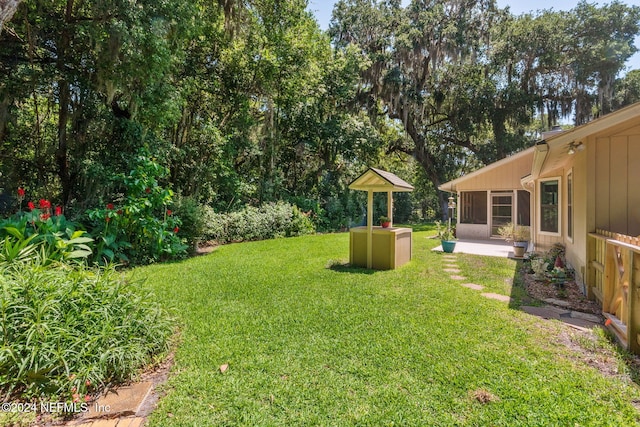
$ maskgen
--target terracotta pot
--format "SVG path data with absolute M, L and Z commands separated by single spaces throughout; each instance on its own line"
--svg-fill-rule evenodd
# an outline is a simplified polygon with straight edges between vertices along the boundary
M 384 228 L 389 228 L 391 226 L 391 222 L 382 222 L 381 225 Z

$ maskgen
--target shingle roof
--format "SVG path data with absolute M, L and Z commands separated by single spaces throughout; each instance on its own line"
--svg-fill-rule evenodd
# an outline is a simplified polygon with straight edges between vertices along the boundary
M 391 172 L 384 171 L 376 168 L 370 168 L 353 181 L 349 186 L 350 189 L 368 191 L 370 190 L 383 192 L 384 191 L 391 191 L 402 192 L 413 191 L 414 187 Z

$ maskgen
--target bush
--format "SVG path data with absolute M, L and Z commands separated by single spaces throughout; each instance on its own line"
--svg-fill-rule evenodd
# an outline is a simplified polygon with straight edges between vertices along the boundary
M 310 219 L 296 207 L 283 202 L 265 204 L 258 208 L 247 206 L 241 211 L 226 213 L 216 213 L 209 209 L 205 213 L 205 231 L 204 236 L 206 240 L 214 240 L 221 244 L 232 242 L 255 240 L 262 240 L 280 237 L 288 237 L 314 233 L 315 229 Z
M 171 211 L 173 193 L 171 189 L 163 187 L 158 181 L 168 175 L 168 169 L 142 153 L 138 158 L 138 164 L 128 175 L 121 177 L 127 196 L 119 203 L 109 203 L 103 208 L 98 208 L 87 212 L 88 221 L 91 225 L 90 230 L 92 235 L 96 236 L 96 260 L 102 263 L 116 262 L 143 264 L 183 256 L 187 248 L 182 242 L 180 231 L 182 221 Z
M 180 227 L 180 236 L 185 239 L 191 250 L 195 250 L 204 233 L 205 225 L 205 209 L 193 197 L 184 197 L 179 195 L 174 199 L 173 212 L 176 217 L 180 218 L 182 224 Z
M 78 401 L 88 393 L 109 384 L 128 380 L 156 354 L 166 351 L 172 331 L 171 320 L 159 306 L 142 297 L 112 268 L 95 270 L 70 268 L 62 263 L 55 268 L 44 267 L 38 260 L 24 263 L 0 264 L 0 388 L 3 395 L 19 399 L 45 398 Z
M 39 202 L 40 208 L 35 208 L 34 203 L 29 203 L 31 211 L 27 213 L 20 212 L 9 218 L 0 221 L 0 261 L 9 262 L 16 260 L 25 260 L 38 255 L 42 263 L 48 264 L 54 261 L 75 262 L 84 263 L 92 253 L 93 239 L 84 233 L 75 222 L 68 221 L 62 213 L 61 208 L 56 207 L 52 216 L 50 203 L 44 199 Z

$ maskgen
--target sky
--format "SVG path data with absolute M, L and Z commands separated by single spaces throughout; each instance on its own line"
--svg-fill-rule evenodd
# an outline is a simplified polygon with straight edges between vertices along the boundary
M 496 0 L 499 7 L 509 7 L 512 13 L 516 15 L 541 9 L 570 10 L 576 6 L 579 0 Z M 322 30 L 326 30 L 328 27 L 333 7 L 335 0 L 308 0 L 308 9 L 313 12 Z M 640 69 L 640 51 L 628 60 L 626 66 L 627 69 Z M 640 6 L 640 0 L 622 0 L 623 4 Z M 594 2 L 600 5 L 611 3 L 613 1 L 589 0 L 590 4 Z M 637 37 L 635 41 L 636 46 L 640 48 L 640 37 Z M 402 5 L 407 5 L 410 0 L 402 0 Z

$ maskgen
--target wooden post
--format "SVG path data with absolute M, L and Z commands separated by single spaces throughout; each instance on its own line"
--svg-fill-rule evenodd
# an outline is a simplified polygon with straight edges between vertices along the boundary
M 629 350 L 635 354 L 640 354 L 640 340 L 639 336 L 640 332 L 640 302 L 637 300 L 640 299 L 640 289 L 637 288 L 640 286 L 640 278 L 638 274 L 640 269 L 637 263 L 640 259 L 640 253 L 630 250 L 629 251 L 629 265 L 626 267 L 629 272 L 629 324 L 627 325 Z
M 596 299 L 593 291 L 595 284 L 595 275 L 594 268 L 592 263 L 596 260 L 596 238 L 587 235 L 587 263 L 585 271 L 585 277 L 583 277 L 587 293 L 587 298 L 592 301 Z
M 603 286 L 603 312 L 607 313 L 616 314 L 610 312 L 611 305 L 615 292 L 615 287 L 614 283 L 616 278 L 615 271 L 617 264 L 615 260 L 615 250 L 613 246 L 607 242 L 605 242 L 606 247 L 605 264 Z
M 391 226 L 393 226 L 393 192 L 388 190 L 387 195 L 387 217 L 389 217 L 390 218 Z
M 369 189 L 368 193 L 367 214 L 367 268 L 372 269 L 372 250 L 373 212 L 373 191 Z

